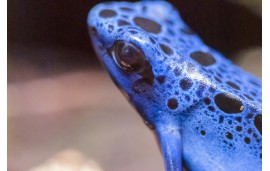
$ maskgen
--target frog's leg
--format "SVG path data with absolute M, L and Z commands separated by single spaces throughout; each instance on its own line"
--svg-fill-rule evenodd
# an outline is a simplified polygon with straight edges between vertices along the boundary
M 156 128 L 157 133 L 160 144 L 160 147 L 163 155 L 166 171 L 182 171 L 182 147 L 180 130 L 178 128 L 162 126 Z

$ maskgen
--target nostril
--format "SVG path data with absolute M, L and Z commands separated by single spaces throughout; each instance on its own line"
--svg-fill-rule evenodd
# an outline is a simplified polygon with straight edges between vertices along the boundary
M 95 27 L 93 27 L 89 26 L 89 30 L 90 34 L 94 34 L 93 35 L 97 34 L 97 31 Z

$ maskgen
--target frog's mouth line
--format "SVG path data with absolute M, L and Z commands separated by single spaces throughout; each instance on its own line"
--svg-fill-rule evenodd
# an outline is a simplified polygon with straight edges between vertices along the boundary
M 101 39 L 100 39 L 97 31 L 95 27 L 93 27 L 89 26 L 88 29 L 90 36 L 91 41 L 92 39 L 92 44 L 94 47 L 95 52 L 100 55 L 99 51 L 100 51 L 103 53 L 104 53 L 103 51 L 107 50 L 106 49 L 102 42 L 101 43 Z M 98 48 L 99 50 L 98 52 L 97 50 Z
M 107 72 L 114 83 L 120 90 L 122 89 L 121 87 L 106 65 L 107 61 L 104 59 L 110 58 L 110 55 L 108 54 L 107 47 L 106 49 L 100 40 L 100 39 L 98 35 L 97 30 L 93 27 L 89 26 L 88 28 L 90 35 L 90 39 L 94 48 L 96 55 L 104 69 L 108 71 Z

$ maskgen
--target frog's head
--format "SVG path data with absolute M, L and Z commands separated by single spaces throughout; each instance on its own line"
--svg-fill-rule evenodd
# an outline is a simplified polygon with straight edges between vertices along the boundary
M 168 98 L 167 97 L 164 83 L 165 75 L 169 77 L 169 67 L 174 67 L 174 62 L 180 62 L 179 53 L 172 47 L 178 45 L 175 37 L 182 34 L 192 36 L 192 32 L 187 29 L 186 25 L 182 22 L 178 13 L 169 3 L 162 1 L 155 2 L 153 1 L 145 1 L 136 3 L 120 2 L 113 2 L 103 3 L 96 6 L 91 10 L 88 16 L 88 26 L 94 48 L 101 62 L 105 67 L 115 83 L 143 116 L 147 118 L 151 117 L 148 113 L 152 114 L 155 107 L 162 104 L 157 103 L 163 100 L 167 104 Z M 168 102 L 174 109 L 176 102 L 173 100 Z M 174 19 L 179 23 L 173 23 Z

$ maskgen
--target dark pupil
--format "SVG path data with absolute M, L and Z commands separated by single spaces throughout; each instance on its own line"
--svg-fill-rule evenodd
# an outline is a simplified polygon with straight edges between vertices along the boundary
M 126 70 L 131 71 L 139 72 L 144 68 L 145 60 L 143 53 L 141 52 L 139 48 L 138 48 L 134 45 L 133 44 L 121 41 L 118 41 L 116 44 L 115 51 L 115 55 L 116 61 L 121 68 Z

